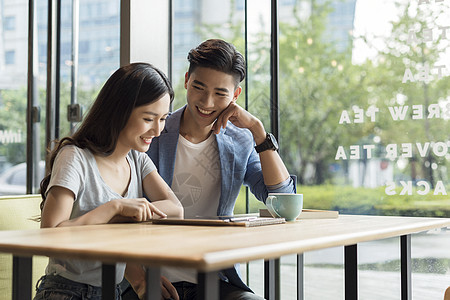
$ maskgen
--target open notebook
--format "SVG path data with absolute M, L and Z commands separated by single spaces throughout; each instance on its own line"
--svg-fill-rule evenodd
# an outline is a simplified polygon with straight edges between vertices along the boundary
M 239 226 L 250 227 L 268 225 L 277 224 L 281 224 L 286 222 L 284 218 L 261 217 L 252 215 L 250 216 L 223 216 L 219 217 L 215 216 L 199 216 L 194 218 L 178 219 L 169 218 L 163 219 L 153 219 L 152 222 L 154 224 L 161 224 L 184 225 L 195 225 L 218 226 Z

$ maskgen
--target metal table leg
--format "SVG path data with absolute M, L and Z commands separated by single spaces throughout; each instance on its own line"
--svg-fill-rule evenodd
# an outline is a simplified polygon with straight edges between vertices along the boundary
M 354 300 L 358 299 L 358 284 L 357 263 L 357 245 L 344 246 L 344 253 L 345 275 L 345 300 Z
M 161 297 L 161 284 L 160 286 L 161 269 L 158 267 L 147 267 L 146 270 L 146 300 L 155 299 L 160 299 Z
M 297 300 L 303 300 L 304 298 L 304 254 L 297 254 Z
M 404 235 L 400 237 L 401 267 L 401 300 L 412 300 L 412 287 L 411 272 L 412 274 L 411 265 L 411 235 L 407 234 L 409 235 Z
M 117 291 L 116 286 L 116 266 L 114 263 L 113 265 L 103 264 L 102 267 L 102 299 L 108 300 L 115 299 L 116 299 L 117 295 L 116 294 Z
M 264 263 L 264 291 L 265 299 L 270 300 L 275 300 L 276 298 L 276 264 L 275 259 L 271 259 L 273 260 L 266 260 Z
M 13 287 L 12 292 L 13 296 L 13 300 L 30 299 L 32 294 L 31 290 L 32 280 L 32 257 L 13 256 Z
M 203 300 L 219 300 L 219 281 L 218 272 L 212 271 L 214 272 L 198 272 L 198 287 L 197 285 L 198 291 L 198 299 Z

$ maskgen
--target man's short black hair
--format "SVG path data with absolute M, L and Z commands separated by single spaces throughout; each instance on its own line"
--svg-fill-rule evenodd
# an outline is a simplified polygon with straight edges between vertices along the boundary
M 241 81 L 245 78 L 246 70 L 245 60 L 241 53 L 237 51 L 234 45 L 220 39 L 210 39 L 203 42 L 197 47 L 190 50 L 187 58 L 189 62 L 188 77 L 198 67 L 204 67 L 209 68 L 229 74 L 233 76 L 235 83 L 235 87 L 237 87 Z

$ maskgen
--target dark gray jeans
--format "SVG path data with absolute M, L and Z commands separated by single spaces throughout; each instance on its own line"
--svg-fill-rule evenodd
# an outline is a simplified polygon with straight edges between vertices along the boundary
M 102 288 L 86 284 L 73 281 L 57 275 L 45 275 L 37 282 L 36 295 L 33 300 L 101 300 L 102 296 Z M 116 300 L 121 300 L 121 290 L 119 286 L 117 286 Z

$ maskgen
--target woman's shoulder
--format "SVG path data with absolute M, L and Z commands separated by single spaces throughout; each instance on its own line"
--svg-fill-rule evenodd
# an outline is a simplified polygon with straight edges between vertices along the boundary
M 150 158 L 146 153 L 137 151 L 132 149 L 132 150 L 129 151 L 127 157 L 128 155 L 128 158 L 137 163 L 145 161 L 150 160 Z
M 82 149 L 75 145 L 64 145 L 60 150 L 58 154 L 63 154 L 67 155 L 74 154 L 81 154 L 83 153 Z
M 130 163 L 131 164 L 135 166 L 136 170 L 140 170 L 145 172 L 143 173 L 150 172 L 156 169 L 156 167 L 153 162 L 147 154 L 148 153 L 141 152 L 134 150 L 130 150 L 127 156 Z
M 57 156 L 57 158 L 61 159 L 62 158 L 64 159 L 79 160 L 83 161 L 92 159 L 94 157 L 93 156 L 89 150 L 81 148 L 75 145 L 67 145 L 63 147 L 62 147 L 59 152 Z

